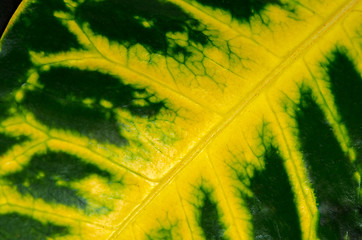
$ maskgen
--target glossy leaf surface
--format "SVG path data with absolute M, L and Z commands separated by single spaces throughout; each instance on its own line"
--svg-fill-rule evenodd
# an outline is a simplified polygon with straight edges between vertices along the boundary
M 345 239 L 354 240 L 362 236 L 361 166 L 362 162 L 362 2 L 357 0 L 326 1 L 322 0 L 224 0 L 26 0 L 20 6 L 1 38 L 0 67 L 0 239 L 126 239 Z

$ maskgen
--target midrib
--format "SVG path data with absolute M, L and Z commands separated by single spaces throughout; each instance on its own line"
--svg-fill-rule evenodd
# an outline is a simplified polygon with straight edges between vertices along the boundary
M 268 87 L 277 80 L 281 73 L 289 67 L 319 39 L 356 5 L 359 0 L 353 0 L 345 4 L 343 8 L 335 13 L 320 26 L 300 44 L 287 56 L 283 59 L 279 65 L 274 68 L 271 72 L 250 91 L 246 95 L 243 99 L 241 99 L 237 105 L 229 111 L 221 121 L 214 127 L 185 155 L 177 165 L 172 169 L 161 179 L 159 184 L 153 188 L 149 195 L 130 213 L 118 227 L 114 233 L 109 238 L 109 240 L 116 239 L 121 233 L 138 215 L 144 209 L 152 202 L 173 179 L 181 173 L 183 169 L 205 149 L 209 143 L 223 131 L 236 117 L 240 115 L 247 106 L 260 95 L 263 90 Z

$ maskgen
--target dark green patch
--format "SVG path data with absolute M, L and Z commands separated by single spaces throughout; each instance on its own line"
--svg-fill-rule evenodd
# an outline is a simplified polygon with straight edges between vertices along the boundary
M 208 42 L 208 37 L 203 33 L 207 28 L 179 7 L 172 3 L 161 0 L 109 0 L 107 1 L 86 1 L 76 9 L 76 18 L 80 25 L 84 23 L 89 23 L 91 28 L 95 33 L 103 35 L 114 41 L 117 41 L 129 47 L 139 44 L 143 45 L 149 52 L 162 54 L 171 56 L 176 55 L 181 55 L 188 56 L 190 53 L 186 47 L 180 45 L 173 39 L 167 36 L 168 33 L 187 33 L 189 45 L 194 44 L 206 45 Z M 146 21 L 150 26 L 145 26 Z
M 8 110 L 13 102 L 9 94 L 13 93 L 14 89 L 19 88 L 26 80 L 26 74 L 31 66 L 29 51 L 33 51 L 50 53 L 68 50 L 72 48 L 81 48 L 77 41 L 76 37 L 68 31 L 66 27 L 62 25 L 60 21 L 53 16 L 53 12 L 57 10 L 67 11 L 67 10 L 62 0 L 39 0 L 28 5 L 10 28 L 2 41 L 0 56 L 0 118 L 8 117 Z
M 95 139 L 100 142 L 109 142 L 118 145 L 122 145 L 127 143 L 127 141 L 120 133 L 119 126 L 113 112 L 106 109 L 101 108 L 87 107 L 82 103 L 74 101 L 70 101 L 66 99 L 60 98 L 44 91 L 44 92 L 38 90 L 36 91 L 27 92 L 26 96 L 23 100 L 22 104 L 35 115 L 37 119 L 52 128 L 57 128 L 67 130 L 73 130 L 92 139 Z
M 337 50 L 332 53 L 332 57 L 328 61 L 325 67 L 329 76 L 331 93 L 333 93 L 335 102 L 337 106 L 338 110 L 342 117 L 342 120 L 346 127 L 354 148 L 357 152 L 357 160 L 362 166 L 362 79 L 361 75 L 357 70 L 353 62 L 348 57 L 344 51 L 340 50 Z
M 79 158 L 70 154 L 61 152 L 54 152 L 50 151 L 45 154 L 34 155 L 26 166 L 20 171 L 4 176 L 4 179 L 12 183 L 22 195 L 30 195 L 36 198 L 40 198 L 48 202 L 60 203 L 69 206 L 74 206 L 84 210 L 87 206 L 87 201 L 78 194 L 77 190 L 71 188 L 70 183 L 83 179 L 93 174 L 109 179 L 112 178 L 108 172 L 101 170 L 95 165 L 85 162 Z
M 112 103 L 114 108 L 121 108 L 128 111 L 132 114 L 141 117 L 151 117 L 157 114 L 163 108 L 165 108 L 165 103 L 161 101 L 152 102 L 151 100 L 154 96 L 150 94 L 143 88 L 138 88 L 125 84 L 119 79 L 113 76 L 93 71 L 84 71 L 76 69 L 66 68 L 53 68 L 49 71 L 40 73 L 39 82 L 45 86 L 44 90 L 50 93 L 54 96 L 61 98 L 78 101 L 88 98 L 95 100 L 93 107 L 100 107 L 100 100 L 106 100 Z M 140 106 L 134 103 L 135 101 L 141 99 L 145 102 L 145 106 Z
M 5 133 L 0 133 L 0 155 L 4 154 L 6 152 L 12 147 L 17 144 L 19 144 L 27 140 L 27 137 L 23 136 L 19 136 L 15 137 L 4 134 Z
M 2 44 L 0 54 L 0 120 L 7 118 L 10 114 L 9 113 L 9 108 L 14 105 L 14 101 L 11 95 L 16 88 L 20 88 L 22 84 L 26 81 L 26 73 L 31 64 L 30 63 L 29 55 L 26 50 L 21 41 L 17 40 L 15 36 L 9 37 L 9 33 L 6 38 L 2 40 Z
M 51 127 L 55 128 L 75 130 L 81 134 L 101 142 L 107 142 L 118 145 L 126 144 L 127 140 L 122 135 L 122 126 L 119 120 L 116 119 L 115 108 L 129 111 L 134 116 L 150 118 L 159 113 L 162 109 L 166 108 L 164 101 L 157 101 L 153 95 L 148 93 L 146 89 L 138 88 L 122 83 L 121 80 L 113 76 L 93 71 L 84 71 L 76 69 L 64 68 L 54 68 L 46 72 L 40 72 L 39 81 L 45 88 L 38 90 L 27 91 L 22 103 L 29 110 L 34 113 L 37 119 Z M 106 100 L 112 103 L 113 108 L 105 108 L 100 104 L 101 100 Z M 82 101 L 86 99 L 92 99 L 94 102 L 88 105 Z M 138 100 L 142 100 L 145 104 L 141 106 L 135 103 Z
M 217 240 L 228 239 L 224 235 L 225 227 L 221 220 L 217 205 L 213 199 L 212 199 L 210 190 L 209 190 L 204 187 L 200 187 L 199 192 L 201 196 L 202 200 L 201 204 L 198 208 L 199 213 L 197 221 L 203 232 L 206 239 L 211 240 Z
M 26 51 L 20 42 L 16 40 L 10 39 L 7 36 L 2 42 L 2 46 L 0 54 L 0 98 L 5 99 L 9 93 L 15 89 L 21 86 L 21 84 L 25 82 L 26 78 L 25 74 L 28 69 L 30 62 L 29 57 Z M 3 100 L 0 104 L 0 106 L 4 104 Z
M 295 114 L 298 130 L 298 137 L 299 137 L 306 167 L 308 171 L 309 178 L 312 183 L 317 199 L 319 212 L 320 216 L 318 228 L 318 235 L 321 240 L 358 239 L 362 236 L 362 206 L 358 191 L 359 186 L 354 176 L 356 169 L 343 152 L 333 132 L 333 130 L 312 95 L 310 90 L 302 89 L 300 102 L 296 107 Z
M 250 189 L 254 194 L 253 198 L 241 191 L 242 198 L 244 198 L 252 216 L 254 239 L 291 239 L 296 240 L 301 239 L 302 234 L 301 232 L 299 218 L 293 193 L 286 170 L 284 166 L 282 157 L 281 157 L 277 148 L 271 144 L 264 144 L 265 151 L 262 157 L 265 167 L 262 169 L 254 171 L 254 175 L 250 179 Z M 238 174 L 237 177 L 243 184 L 245 181 L 245 174 Z
M 67 227 L 57 225 L 50 223 L 45 224 L 39 221 L 27 216 L 22 215 L 15 213 L 10 213 L 6 214 L 0 215 L 0 240 L 46 240 L 50 238 L 63 236 L 68 234 L 68 230 Z
M 23 45 L 22 51 L 26 52 L 30 50 L 34 51 L 50 53 L 68 50 L 72 48 L 81 48 L 81 47 L 76 38 L 61 22 L 61 21 L 54 16 L 54 11 L 68 11 L 63 0 L 39 0 L 27 6 L 10 30 L 6 35 L 6 39 L 10 39 Z
M 260 15 L 263 10 L 269 5 L 274 5 L 283 6 L 280 0 L 195 0 L 200 3 L 211 7 L 215 9 L 218 8 L 229 12 L 235 18 L 241 21 L 245 21 L 249 22 L 251 17 L 255 15 Z

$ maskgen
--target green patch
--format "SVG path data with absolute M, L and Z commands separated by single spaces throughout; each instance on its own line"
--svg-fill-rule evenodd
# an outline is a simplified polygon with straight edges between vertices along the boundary
M 323 240 L 358 239 L 362 236 L 362 205 L 358 193 L 359 185 L 354 176 L 356 169 L 342 150 L 336 138 L 330 125 L 326 119 L 322 111 L 316 103 L 310 90 L 302 88 L 300 101 L 295 110 L 295 118 L 297 123 L 298 133 L 306 167 L 310 181 L 311 181 L 317 198 L 319 214 L 318 237 Z
M 26 80 L 26 73 L 31 64 L 29 56 L 26 50 L 21 41 L 17 40 L 15 36 L 11 36 L 10 32 L 14 32 L 11 29 L 6 38 L 2 40 L 0 55 L 0 121 L 10 116 L 9 111 L 10 107 L 14 105 L 13 99 L 10 95 L 13 91 L 21 86 Z
M 188 46 L 195 44 L 207 45 L 208 41 L 208 37 L 203 33 L 207 28 L 197 20 L 173 3 L 160 0 L 135 0 L 131 1 L 125 0 L 108 0 L 106 1 L 84 1 L 76 10 L 76 19 L 80 24 L 89 23 L 91 28 L 95 33 L 103 35 L 107 37 L 111 40 L 119 42 L 127 47 L 131 47 L 135 45 L 140 44 L 146 48 L 150 53 L 157 53 L 170 56 L 177 55 L 188 56 L 190 53 L 187 46 L 183 46 L 177 43 L 177 39 L 171 38 L 168 34 L 182 33 L 187 35 L 188 41 Z
M 224 1 L 218 0 L 195 0 L 198 2 L 216 9 L 218 8 L 228 12 L 235 18 L 241 21 L 249 22 L 251 17 L 255 15 L 260 15 L 265 8 L 270 5 L 274 5 L 283 6 L 280 0 L 222 0 Z
M 55 18 L 53 14 L 56 10 L 68 11 L 62 0 L 39 0 L 29 4 L 27 10 L 23 11 L 6 34 L 1 44 L 0 61 L 0 118 L 8 117 L 8 110 L 14 101 L 9 96 L 15 89 L 19 88 L 26 82 L 27 72 L 31 66 L 29 51 L 34 51 L 50 53 L 65 51 L 74 48 L 81 48 L 76 38 L 65 26 L 61 24 L 60 20 Z
M 200 187 L 199 192 L 202 202 L 200 206 L 198 206 L 198 217 L 197 221 L 203 232 L 205 238 L 209 240 L 223 240 L 228 239 L 224 235 L 225 227 L 221 220 L 220 214 L 216 202 L 212 199 L 210 190 L 209 190 L 204 187 Z
M 4 99 L 13 89 L 20 87 L 23 82 L 25 82 L 25 74 L 27 69 L 30 65 L 30 60 L 26 49 L 21 41 L 17 37 L 14 33 L 16 29 L 12 28 L 6 36 L 2 41 L 1 49 L 0 54 L 0 98 Z M 4 103 L 4 101 L 1 101 L 1 107 Z
M 28 138 L 24 136 L 16 136 L 18 137 L 9 136 L 3 133 L 0 133 L 0 155 L 1 155 L 7 152 L 10 148 L 27 140 Z
M 163 226 L 156 229 L 154 229 L 148 234 L 146 234 L 146 239 L 149 240 L 165 240 L 182 239 L 182 237 L 177 230 L 178 230 L 177 226 L 177 222 L 171 224 L 170 221 L 167 225 L 169 226 Z
M 73 206 L 82 209 L 86 209 L 87 205 L 87 200 L 80 196 L 77 190 L 71 188 L 69 183 L 83 179 L 93 174 L 110 180 L 111 177 L 109 173 L 92 164 L 84 162 L 82 159 L 67 153 L 50 151 L 45 154 L 34 155 L 26 166 L 20 171 L 4 176 L 4 179 L 10 182 L 23 195 L 30 195 L 35 198 L 40 198 L 48 202 L 63 204 L 69 206 Z
M 352 142 L 352 145 L 357 152 L 357 162 L 362 166 L 362 93 L 362 79 L 361 75 L 357 70 L 353 62 L 350 60 L 345 51 L 339 50 L 334 51 L 328 62 L 324 66 L 329 76 L 330 88 L 334 98 L 337 108 L 347 129 Z
M 76 38 L 61 22 L 61 21 L 54 16 L 54 11 L 67 11 L 67 8 L 62 0 L 38 0 L 27 6 L 27 11 L 23 11 L 21 15 L 17 19 L 14 26 L 9 30 L 11 30 L 6 36 L 6 38 L 13 39 L 24 45 L 24 49 L 26 52 L 30 50 L 41 52 L 51 53 L 68 50 L 72 48 L 81 48 L 81 47 Z
M 21 104 L 33 113 L 38 120 L 53 128 L 73 130 L 92 139 L 95 139 L 100 142 L 106 142 L 121 146 L 128 143 L 126 139 L 122 136 L 122 124 L 116 118 L 115 108 L 117 108 L 128 111 L 135 116 L 149 118 L 153 117 L 166 107 L 165 102 L 154 100 L 155 96 L 147 92 L 147 89 L 137 88 L 130 85 L 123 84 L 120 79 L 113 76 L 93 71 L 85 71 L 76 69 L 64 68 L 54 68 L 46 72 L 40 72 L 39 81 L 44 87 L 43 89 L 36 89 L 31 91 L 27 91 Z M 111 108 L 101 105 L 104 100 L 110 103 Z M 142 100 L 142 106 L 136 102 Z M 84 103 L 88 98 L 91 103 Z
M 284 166 L 284 161 L 280 155 L 279 150 L 271 144 L 262 143 L 266 151 L 261 158 L 264 163 L 264 169 L 255 169 L 254 174 L 250 179 L 249 189 L 252 191 L 254 196 L 247 195 L 242 191 L 240 191 L 241 195 L 244 199 L 250 211 L 252 218 L 254 238 L 257 239 L 301 239 L 302 234 L 301 232 L 299 218 L 293 193 L 286 170 Z M 244 185 L 245 181 L 245 174 L 237 173 L 237 177 Z
M 67 235 L 68 231 L 67 227 L 57 225 L 50 223 L 43 224 L 39 221 L 27 216 L 22 215 L 15 213 L 10 213 L 6 214 L 0 215 L 0 240 L 46 240 L 50 238 L 62 236 Z
M 45 91 L 37 90 L 27 92 L 22 104 L 35 115 L 38 120 L 44 123 L 49 127 L 67 130 L 73 130 L 91 139 L 95 139 L 100 142 L 109 142 L 120 146 L 126 144 L 127 140 L 122 136 L 120 134 L 119 125 L 113 112 L 106 109 L 86 107 L 82 102 L 71 101 L 61 98 L 59 98 Z
M 153 95 L 149 94 L 144 88 L 138 88 L 122 83 L 122 81 L 116 77 L 98 72 L 92 71 L 87 71 L 69 68 L 53 68 L 49 71 L 40 73 L 39 82 L 44 85 L 43 91 L 46 91 L 59 98 L 63 98 L 70 101 L 82 101 L 88 98 L 92 99 L 94 102 L 91 106 L 97 108 L 101 107 L 100 100 L 106 100 L 112 103 L 114 108 L 122 108 L 123 110 L 127 110 L 133 115 L 141 117 L 151 117 L 159 113 L 162 108 L 165 108 L 165 102 L 161 101 L 152 101 Z M 141 106 L 135 103 L 140 99 L 144 104 Z

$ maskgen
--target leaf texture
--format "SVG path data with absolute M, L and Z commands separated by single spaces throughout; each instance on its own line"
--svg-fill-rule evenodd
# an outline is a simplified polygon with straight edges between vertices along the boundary
M 225 239 L 359 239 L 362 234 L 361 167 L 362 161 L 362 2 L 358 0 L 319 1 L 305 0 L 133 0 L 25 0 L 14 15 L 1 39 L 0 68 L 0 239 L 72 239 L 77 240 L 100 239 Z

